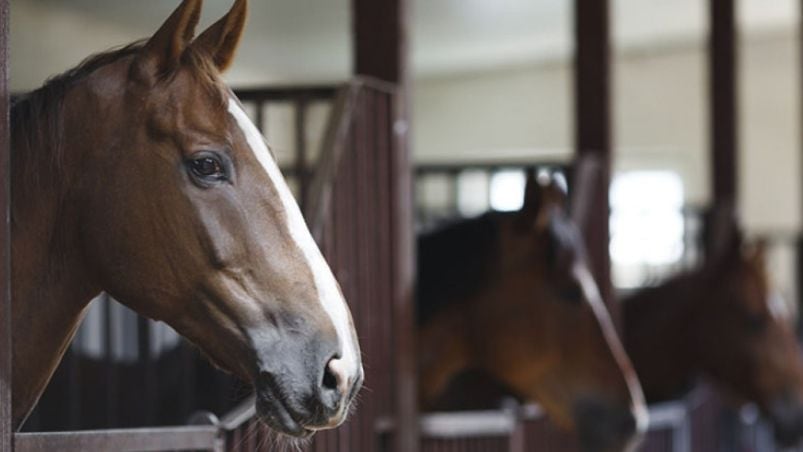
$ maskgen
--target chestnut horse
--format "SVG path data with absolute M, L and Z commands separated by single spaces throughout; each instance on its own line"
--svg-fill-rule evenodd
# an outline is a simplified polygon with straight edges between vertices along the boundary
M 18 428 L 36 403 L 82 319 L 89 301 L 103 290 L 142 315 L 166 322 L 205 352 L 218 365 L 253 385 L 256 392 L 256 409 L 262 420 L 279 432 L 301 437 L 341 424 L 363 379 L 360 352 L 350 314 L 337 282 L 315 244 L 263 138 L 219 75 L 230 65 L 245 24 L 247 1 L 237 0 L 229 13 L 193 40 L 201 9 L 201 0 L 185 0 L 150 39 L 91 58 L 17 101 L 12 108 L 12 133 L 13 423 Z
M 650 403 L 683 395 L 701 374 L 734 400 L 755 402 L 773 423 L 777 440 L 786 445 L 795 443 L 803 434 L 803 363 L 800 349 L 788 320 L 782 318 L 783 304 L 770 284 L 766 270 L 764 245 L 760 243 L 743 244 L 737 232 L 726 246 L 709 262 L 697 269 L 673 278 L 656 287 L 644 290 L 624 299 L 625 345 Z
M 542 173 L 537 180 L 529 176 L 522 211 L 510 213 L 491 212 L 477 218 L 465 220 L 418 238 L 419 369 L 420 399 L 425 408 L 438 408 L 438 398 L 457 374 L 468 369 L 477 370 L 506 386 L 521 398 L 538 401 L 554 421 L 566 428 L 576 430 L 585 451 L 618 451 L 628 449 L 646 426 L 646 412 L 639 384 L 617 336 L 586 261 L 584 243 L 578 230 L 567 213 L 565 193 L 554 178 Z

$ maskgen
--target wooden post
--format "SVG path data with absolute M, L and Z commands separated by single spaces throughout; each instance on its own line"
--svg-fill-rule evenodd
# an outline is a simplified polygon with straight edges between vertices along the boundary
M 737 200 L 738 188 L 737 184 L 738 152 L 737 117 L 738 106 L 737 97 L 736 29 L 735 20 L 734 0 L 710 0 L 709 75 L 710 109 L 709 107 L 711 132 L 710 137 L 712 196 L 713 204 L 733 203 Z
M 584 231 L 591 267 L 603 297 L 616 322 L 618 318 L 618 310 L 613 298 L 610 270 L 609 239 L 609 206 L 608 191 L 610 183 L 611 151 L 611 110 L 609 20 L 609 0 L 574 0 L 574 33 L 576 44 L 574 79 L 575 97 L 575 152 L 577 157 L 587 154 L 594 154 L 600 164 L 599 176 L 596 182 L 598 189 L 594 191 L 594 198 L 590 200 L 587 226 Z
M 712 229 L 719 226 L 713 219 L 734 211 L 738 205 L 738 152 L 737 43 L 734 0 L 709 0 L 709 40 L 708 44 L 709 76 L 709 106 L 711 203 L 710 209 L 705 214 L 702 246 L 707 259 L 715 252 L 714 247 L 717 242 L 714 235 L 723 232 Z
M 395 258 L 394 269 L 394 292 L 393 309 L 396 350 L 396 360 L 395 364 L 397 376 L 395 426 L 395 451 L 416 452 L 419 448 L 418 433 L 415 347 L 414 338 L 415 325 L 414 308 L 414 245 L 412 211 L 412 173 L 409 146 L 409 112 L 408 27 L 411 1 L 403 0 L 352 0 L 354 56 L 354 71 L 356 75 L 374 77 L 397 85 L 399 93 L 394 100 L 392 120 L 388 122 L 388 135 L 394 137 L 394 153 L 392 157 L 393 227 L 391 239 Z
M 0 452 L 13 452 L 12 411 L 12 354 L 10 264 L 10 145 L 9 122 L 8 67 L 9 9 L 8 0 L 0 0 Z
M 798 312 L 803 314 L 803 235 L 799 235 L 797 241 L 796 250 L 796 273 L 797 277 L 796 282 L 797 301 Z M 799 79 L 798 90 L 798 105 L 799 111 L 803 111 L 803 27 L 798 28 L 798 75 Z M 797 322 L 797 332 L 799 339 L 803 339 L 803 315 L 799 315 Z M 799 120 L 799 145 L 803 146 L 803 115 Z M 798 19 L 799 23 L 803 22 L 803 0 L 801 0 L 798 9 Z M 799 168 L 803 174 L 803 165 Z

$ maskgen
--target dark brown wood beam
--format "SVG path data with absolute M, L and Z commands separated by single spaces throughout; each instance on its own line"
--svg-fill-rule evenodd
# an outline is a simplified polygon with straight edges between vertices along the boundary
M 709 85 L 710 103 L 709 110 L 710 118 L 711 185 L 712 204 L 717 205 L 733 205 L 737 202 L 738 192 L 738 145 L 737 122 L 738 118 L 737 75 L 737 38 L 734 0 L 709 0 L 710 33 L 709 38 Z
M 352 0 L 353 22 L 354 74 L 374 77 L 389 82 L 399 84 L 406 84 L 407 74 L 407 32 L 408 28 L 407 21 L 408 2 L 404 0 Z
M 797 289 L 797 297 L 798 313 L 803 307 L 803 235 L 800 235 L 797 240 L 796 257 Z M 803 27 L 799 27 L 798 32 L 798 59 L 797 63 L 799 72 L 798 73 L 798 102 L 799 108 L 803 108 Z M 797 325 L 797 333 L 799 339 L 803 339 L 803 316 L 798 316 Z M 799 143 L 803 146 L 803 116 L 799 120 Z M 801 0 L 798 7 L 798 21 L 803 23 L 803 0 Z M 803 172 L 803 164 L 799 169 Z
M 575 153 L 578 158 L 586 154 L 596 155 L 600 168 L 596 182 L 598 189 L 594 191 L 594 197 L 589 204 L 588 219 L 584 232 L 592 269 L 603 297 L 612 312 L 614 319 L 617 318 L 611 281 L 609 246 L 609 208 L 608 190 L 610 182 L 611 148 L 611 109 L 609 0 L 574 0 L 574 33 L 576 53 L 574 63 Z
M 409 145 L 409 107 L 408 38 L 410 2 L 406 0 L 352 0 L 354 61 L 354 75 L 373 77 L 397 85 L 398 92 L 393 101 L 393 112 L 386 124 L 387 130 L 383 132 L 394 139 L 392 162 L 393 223 L 392 242 L 394 258 L 394 306 L 393 311 L 396 348 L 395 367 L 396 373 L 395 450 L 417 452 L 419 448 L 417 417 L 417 390 L 414 301 L 415 258 L 412 211 L 412 172 Z
M 738 204 L 738 104 L 737 41 L 735 7 L 735 0 L 709 0 L 708 80 L 709 88 L 709 136 L 711 204 L 709 210 L 705 213 L 702 246 L 707 260 L 717 253 L 718 236 L 728 232 L 724 227 L 729 226 L 721 220 L 733 215 Z
M 9 124 L 8 56 L 9 20 L 9 0 L 0 0 L 0 452 L 12 452 L 13 448 L 11 381 L 12 373 L 12 354 L 10 272 L 10 147 Z

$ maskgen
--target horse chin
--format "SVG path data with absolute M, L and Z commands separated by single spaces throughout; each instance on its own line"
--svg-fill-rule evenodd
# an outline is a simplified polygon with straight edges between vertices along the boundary
M 294 438 L 303 439 L 311 438 L 316 431 L 303 425 L 299 419 L 299 415 L 292 413 L 290 408 L 283 402 L 276 397 L 270 396 L 258 395 L 256 402 L 256 411 L 259 420 L 277 433 Z
M 777 442 L 784 447 L 791 447 L 800 443 L 801 437 L 803 437 L 803 404 L 795 397 L 778 397 L 771 403 L 767 409 L 767 413 L 773 426 L 774 435 Z
M 639 421 L 633 411 L 627 408 L 619 407 L 593 399 L 583 399 L 574 404 L 573 414 L 575 427 L 580 440 L 581 449 L 585 452 L 625 452 L 634 450 L 641 440 L 641 428 Z

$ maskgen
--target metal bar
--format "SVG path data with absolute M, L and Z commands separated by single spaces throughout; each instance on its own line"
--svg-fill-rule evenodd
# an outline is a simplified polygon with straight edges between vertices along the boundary
M 252 88 L 234 89 L 235 95 L 242 101 L 271 101 L 275 102 L 284 101 L 292 101 L 301 98 L 306 98 L 312 100 L 332 100 L 336 95 L 339 88 L 335 85 L 312 85 L 304 87 L 296 87 L 292 86 L 284 87 Z
M 295 149 L 296 153 L 295 158 L 295 167 L 299 185 L 299 201 L 303 213 L 307 197 L 307 193 L 309 186 L 309 168 L 307 158 L 307 142 L 306 138 L 307 108 L 308 104 L 306 98 L 302 97 L 295 102 Z
M 185 427 L 147 428 L 140 429 L 34 433 L 17 433 L 14 438 L 15 452 L 47 452 L 51 451 L 68 452 L 146 451 L 191 450 L 214 450 L 217 444 L 218 434 L 218 428 L 214 426 L 191 426 Z
M 610 277 L 609 236 L 609 209 L 608 189 L 610 181 L 611 143 L 609 17 L 609 0 L 588 1 L 574 0 L 574 32 L 576 47 L 574 79 L 575 95 L 575 151 L 577 156 L 587 153 L 595 154 L 599 157 L 600 169 L 597 182 L 599 188 L 594 191 L 588 218 L 590 227 L 584 231 L 592 269 L 603 297 L 614 319 L 618 320 L 617 305 L 613 301 L 613 290 Z
M 113 354 L 112 335 L 111 327 L 112 323 L 112 301 L 110 296 L 104 293 L 100 301 L 103 317 L 103 323 L 104 359 L 106 378 L 105 392 L 106 400 L 106 414 L 105 418 L 106 422 L 106 427 L 118 426 L 118 383 L 117 378 L 116 365 Z
M 508 447 L 510 452 L 526 452 L 526 425 L 522 419 L 517 419 L 514 424 L 513 429 L 510 434 Z
M 10 155 L 9 109 L 8 84 L 8 58 L 7 49 L 9 34 L 9 0 L 0 0 L 0 452 L 13 452 L 12 374 L 11 282 L 10 271 Z
M 139 400 L 142 405 L 140 413 L 142 417 L 138 421 L 143 423 L 140 425 L 150 425 L 154 423 L 156 410 L 155 407 L 158 398 L 157 389 L 157 380 L 155 360 L 152 351 L 150 329 L 150 321 L 146 318 L 141 316 L 137 316 L 137 338 L 138 360 L 139 364 L 143 365 L 144 375 L 144 379 Z
M 513 411 L 473 411 L 467 412 L 433 413 L 422 415 L 419 420 L 419 430 L 422 437 L 431 438 L 468 438 L 502 436 L 509 436 L 516 428 L 517 417 Z
M 734 0 L 709 0 L 710 11 L 709 15 L 710 25 L 709 52 L 709 76 L 711 140 L 710 144 L 711 160 L 712 196 L 714 204 L 733 203 L 737 200 L 738 184 L 737 180 L 738 152 L 737 114 L 738 110 L 737 91 L 737 70 L 735 6 Z

